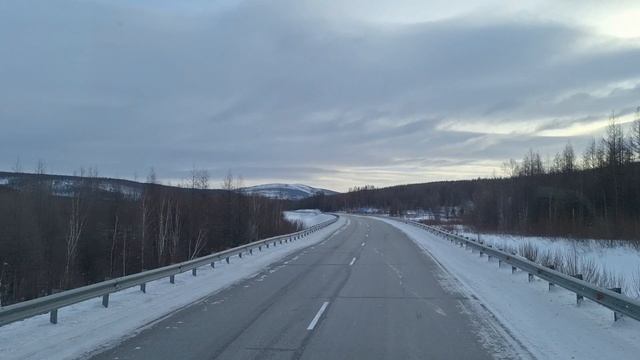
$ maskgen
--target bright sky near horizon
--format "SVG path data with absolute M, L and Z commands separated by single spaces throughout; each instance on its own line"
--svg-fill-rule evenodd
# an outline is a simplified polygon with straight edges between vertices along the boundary
M 41 158 L 54 173 L 71 173 L 82 166 L 96 166 L 103 176 L 141 178 L 154 166 L 159 178 L 176 182 L 195 167 L 208 169 L 214 179 L 221 179 L 228 170 L 241 175 L 247 185 L 271 182 L 302 183 L 339 190 L 368 183 L 378 186 L 493 175 L 508 158 L 519 158 L 531 147 L 550 157 L 570 141 L 579 153 L 591 138 L 600 136 L 613 110 L 623 123 L 634 119 L 640 96 L 640 1 L 549 1 L 447 0 L 425 1 L 319 0 L 223 1 L 123 0 L 0 0 L 0 170 L 10 170 L 18 157 L 27 171 Z

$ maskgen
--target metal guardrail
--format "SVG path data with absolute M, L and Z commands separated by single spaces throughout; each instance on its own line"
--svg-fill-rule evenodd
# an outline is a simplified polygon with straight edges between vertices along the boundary
M 462 246 L 466 246 L 479 251 L 481 256 L 485 254 L 490 257 L 496 257 L 499 261 L 499 265 L 503 262 L 512 265 L 512 272 L 518 269 L 528 273 L 530 282 L 536 276 L 549 282 L 549 287 L 556 285 L 566 289 L 576 294 L 578 304 L 580 304 L 582 297 L 587 298 L 609 309 L 614 311 L 614 321 L 622 315 L 628 316 L 640 322 L 640 301 L 630 298 L 619 293 L 620 289 L 607 289 L 596 286 L 577 277 L 565 274 L 548 267 L 538 264 L 516 254 L 509 253 L 478 241 L 445 231 L 437 228 L 413 221 L 402 219 L 395 219 L 408 224 L 413 225 L 445 238 Z
M 175 275 L 191 270 L 193 276 L 197 276 L 197 269 L 202 266 L 209 265 L 215 268 L 215 262 L 224 261 L 229 262 L 230 257 L 237 256 L 241 258 L 246 253 L 252 254 L 255 249 L 261 251 L 263 246 L 267 248 L 302 238 L 334 223 L 338 220 L 338 216 L 333 214 L 334 218 L 295 233 L 283 235 L 261 240 L 191 260 L 159 268 L 101 282 L 14 304 L 0 308 L 0 326 L 49 312 L 51 323 L 57 323 L 57 313 L 58 309 L 90 299 L 102 296 L 102 305 L 108 308 L 109 294 L 139 285 L 141 291 L 146 292 L 146 283 L 168 277 L 171 283 L 174 283 Z

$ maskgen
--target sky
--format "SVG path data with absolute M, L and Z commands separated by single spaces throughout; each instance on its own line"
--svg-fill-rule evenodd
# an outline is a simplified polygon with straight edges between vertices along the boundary
M 633 120 L 640 97 L 640 1 L 520 1 L 476 0 L 472 1 L 274 0 L 269 1 L 205 0 L 0 0 L 0 170 L 11 170 L 18 161 L 24 171 L 31 171 L 40 158 L 52 173 L 72 174 L 81 167 L 96 167 L 100 175 L 142 180 L 152 167 L 163 182 L 178 183 L 194 168 L 209 170 L 215 188 L 228 171 L 243 177 L 245 185 L 275 182 L 300 183 L 343 191 L 353 186 L 369 184 L 377 186 L 501 175 L 501 164 L 510 158 L 520 159 L 531 147 L 550 157 L 570 142 L 580 153 L 590 139 L 600 137 L 613 110 L 622 124 Z

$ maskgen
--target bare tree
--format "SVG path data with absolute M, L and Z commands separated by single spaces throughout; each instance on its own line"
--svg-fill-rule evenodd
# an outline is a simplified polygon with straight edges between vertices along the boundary
M 209 189 L 209 179 L 210 177 L 208 171 L 204 169 L 197 169 L 194 167 L 191 172 L 191 182 L 190 187 L 193 189 Z
M 114 227 L 112 237 L 110 256 L 110 269 L 109 276 L 113 278 L 114 257 L 117 239 L 118 230 L 119 218 L 117 215 L 115 216 Z
M 517 176 L 520 172 L 520 167 L 517 161 L 513 159 L 509 159 L 509 161 L 503 163 L 502 167 L 504 174 L 508 177 L 513 177 Z
M 86 218 L 81 211 L 81 196 L 77 194 L 71 199 L 71 211 L 69 220 L 68 231 L 66 238 L 66 252 L 65 275 L 65 282 L 66 286 L 69 286 L 71 281 L 71 270 L 72 266 L 75 261 L 77 254 L 78 243 L 83 230 Z
M 163 199 L 160 209 L 159 213 L 158 230 L 158 234 L 156 243 L 156 247 L 158 264 L 161 264 L 165 254 L 166 247 L 169 237 L 169 230 L 171 218 L 171 212 L 170 201 Z
M 575 153 L 571 144 L 567 143 L 562 153 L 563 163 L 562 172 L 565 173 L 570 173 L 576 170 L 575 159 Z
M 45 160 L 39 159 L 37 162 L 35 169 L 35 174 L 39 175 L 43 175 L 46 174 L 46 165 L 44 161 Z
M 154 168 L 152 166 L 147 176 L 147 183 L 152 184 L 157 184 L 157 176 Z
M 204 248 L 206 244 L 205 239 L 206 241 L 206 232 L 204 229 L 200 229 L 195 240 L 194 246 L 189 256 L 189 259 L 193 259 L 198 257 L 200 253 Z
M 23 169 L 21 159 L 19 155 L 16 159 L 16 160 L 13 167 L 12 166 L 12 171 L 16 173 L 22 173 L 23 171 Z
M 613 167 L 620 167 L 624 162 L 624 150 L 625 146 L 624 141 L 624 136 L 622 128 L 617 122 L 615 114 L 612 112 L 610 119 L 610 123 L 606 131 L 606 135 L 603 141 L 606 152 L 606 161 L 608 166 Z
M 231 171 L 228 171 L 228 172 L 224 179 L 223 178 L 222 186 L 221 186 L 223 190 L 229 191 L 233 191 L 235 189 L 234 186 L 234 177 Z
M 525 156 L 523 160 L 521 170 L 521 174 L 525 176 L 532 176 L 537 175 L 544 174 L 544 167 L 539 153 L 532 150 L 534 149 L 530 149 L 528 153 Z
M 597 145 L 594 137 L 591 141 L 585 150 L 583 154 L 582 165 L 583 169 L 594 169 L 598 167 L 598 154 Z
M 169 225 L 170 254 L 172 263 L 176 262 L 178 257 L 178 253 L 181 237 L 181 224 L 180 209 L 176 200 L 172 216 Z
M 141 233 L 140 256 L 140 267 L 142 272 L 145 268 L 145 247 L 147 239 L 147 231 L 149 218 L 151 214 L 151 210 L 149 202 L 149 196 L 146 190 L 145 190 L 142 196 L 141 203 Z
M 123 239 L 122 259 L 122 276 L 125 276 L 126 274 L 126 262 L 127 236 L 127 232 L 125 231 L 123 231 L 122 239 Z
M 570 143 L 568 143 L 565 147 L 562 152 L 555 155 L 553 164 L 551 167 L 551 172 L 564 173 L 571 173 L 576 170 L 575 159 L 575 153 Z

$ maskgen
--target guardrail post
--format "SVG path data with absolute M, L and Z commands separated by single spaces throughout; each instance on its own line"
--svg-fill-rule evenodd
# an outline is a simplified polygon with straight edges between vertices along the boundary
M 254 254 L 253 253 L 253 249 L 251 247 L 249 250 L 250 255 Z
M 517 268 L 516 267 L 512 265 L 511 268 L 511 273 L 514 274 L 517 272 Z
M 582 295 L 576 293 L 576 305 L 578 306 L 583 302 L 584 298 Z M 574 274 L 573 277 L 579 279 L 579 280 L 583 280 L 583 275 L 581 274 Z
M 146 293 L 146 283 L 142 283 L 141 285 L 140 283 L 140 290 L 144 293 Z
M 500 269 L 502 265 L 502 261 L 499 257 L 498 259 L 498 266 Z
M 239 253 L 239 258 L 242 258 L 242 252 Z
M 55 324 L 57 324 L 58 320 L 58 309 L 55 309 L 50 311 L 50 323 Z
M 212 267 L 210 268 L 215 268 L 215 261 L 212 261 L 210 265 Z
M 109 294 L 105 294 L 104 296 L 103 294 L 102 301 L 102 305 L 106 308 L 108 307 L 109 301 Z
M 622 318 L 623 316 L 621 313 L 614 311 L 614 322 L 615 322 Z M 621 288 L 619 287 L 614 287 L 616 288 L 612 288 L 608 289 L 619 294 L 621 294 Z
M 534 279 L 534 275 L 532 273 L 528 273 L 528 282 L 532 282 Z
M 170 275 L 170 282 L 171 284 L 175 284 L 175 275 Z
M 193 277 L 197 276 L 197 268 L 193 268 L 192 271 L 192 276 L 195 276 Z
M 551 291 L 552 289 L 552 288 L 556 285 L 551 282 L 549 282 L 548 285 L 548 290 Z M 548 265 L 550 266 L 546 266 L 550 269 L 555 270 L 555 265 Z
M 262 246 L 258 246 L 259 251 L 261 251 Z
M 479 251 L 479 256 L 482 257 L 483 256 L 483 252 L 481 248 Z
M 225 257 L 227 258 L 225 259 L 227 264 L 231 263 L 230 262 L 230 258 L 229 257 Z

